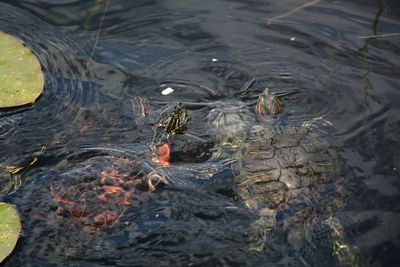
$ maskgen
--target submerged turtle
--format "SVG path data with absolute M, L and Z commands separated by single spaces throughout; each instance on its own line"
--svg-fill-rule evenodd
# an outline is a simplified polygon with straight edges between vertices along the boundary
M 344 206 L 347 193 L 342 185 L 343 180 L 340 174 L 339 163 L 335 152 L 327 140 L 321 137 L 317 131 L 308 127 L 285 125 L 280 122 L 278 114 L 283 110 L 277 95 L 266 88 L 257 101 L 256 110 L 258 117 L 245 105 L 224 106 L 212 109 L 208 116 L 214 136 L 220 146 L 214 154 L 214 160 L 229 158 L 236 159 L 232 165 L 238 196 L 243 202 L 246 207 L 257 215 L 257 219 L 252 223 L 250 236 L 251 240 L 250 250 L 259 251 L 268 251 L 280 255 L 275 263 L 285 263 L 288 257 L 293 257 L 302 264 L 306 265 L 310 256 L 320 252 L 324 249 L 320 247 L 321 229 L 324 229 L 324 238 L 331 238 L 329 225 L 326 220 L 336 211 Z M 332 256 L 333 244 L 325 251 L 328 257 Z
M 137 155 L 132 155 L 128 158 L 123 156 L 96 156 L 77 164 L 70 170 L 61 174 L 56 181 L 50 185 L 49 189 L 52 199 L 57 205 L 58 214 L 67 218 L 78 219 L 83 225 L 83 229 L 90 232 L 118 223 L 121 216 L 128 207 L 137 206 L 150 197 L 152 192 L 169 182 L 167 178 L 169 172 L 160 169 L 169 165 L 171 151 L 169 145 L 171 136 L 184 133 L 188 119 L 188 115 L 185 106 L 179 103 L 157 111 L 150 112 L 149 104 L 139 97 L 131 101 L 135 121 L 138 131 L 145 136 L 144 145 Z M 119 155 L 124 149 L 114 149 Z M 105 154 L 108 150 L 104 148 L 100 151 Z M 136 152 L 127 150 L 128 154 Z M 197 172 L 191 175 L 196 176 Z
M 74 166 L 74 168 L 61 174 L 50 184 L 49 189 L 52 199 L 57 205 L 57 211 L 58 215 L 68 218 L 78 219 L 83 225 L 83 230 L 90 232 L 109 226 L 116 224 L 121 216 L 128 207 L 137 206 L 150 197 L 150 193 L 166 183 L 166 179 L 145 162 L 114 156 L 98 156 L 89 159 L 81 163 Z

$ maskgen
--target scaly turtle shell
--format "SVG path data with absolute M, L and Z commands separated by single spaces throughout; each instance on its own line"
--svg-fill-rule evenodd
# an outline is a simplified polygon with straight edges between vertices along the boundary
M 281 260 L 276 262 L 285 263 L 285 257 L 282 248 L 273 248 L 277 238 L 283 238 L 287 248 L 293 249 L 297 262 L 307 263 L 309 254 L 316 253 L 318 240 L 322 235 L 326 239 L 331 239 L 330 228 L 326 221 L 336 211 L 341 209 L 345 204 L 347 193 L 342 184 L 343 180 L 340 174 L 340 165 L 334 149 L 316 130 L 300 126 L 280 125 L 278 115 L 281 110 L 281 104 L 275 94 L 267 88 L 257 101 L 256 113 L 262 118 L 261 122 L 256 118 L 256 114 L 252 113 L 246 104 L 216 108 L 210 111 L 208 117 L 212 128 L 211 132 L 218 144 L 213 156 L 215 160 L 226 160 L 227 158 L 235 160 L 232 166 L 238 196 L 247 208 L 256 214 L 258 219 L 252 223 L 250 237 L 250 250 L 261 251 L 268 249 L 271 254 L 278 251 L 282 255 Z M 328 249 L 331 253 L 327 257 L 332 257 L 333 244 Z
M 50 185 L 49 190 L 52 199 L 58 206 L 58 215 L 71 219 L 76 219 L 81 222 L 85 231 L 90 232 L 118 223 L 118 218 L 123 214 L 127 207 L 138 205 L 150 197 L 150 193 L 166 183 L 165 179 L 144 162 L 131 160 L 126 158 L 113 156 L 98 156 L 87 160 L 68 171 L 63 173 Z

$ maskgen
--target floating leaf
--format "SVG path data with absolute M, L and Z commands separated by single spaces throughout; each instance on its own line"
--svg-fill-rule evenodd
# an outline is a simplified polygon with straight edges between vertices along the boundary
M 21 230 L 21 224 L 19 216 L 16 210 L 12 205 L 5 203 L 0 203 L 0 262 L 2 262 L 13 250 L 16 244 L 19 237 L 19 234 Z
M 23 46 L 19 40 L 12 36 L 0 31 L 0 108 L 5 108 L 19 106 L 32 103 L 39 97 L 43 90 L 44 84 L 44 76 L 39 61 L 29 49 Z

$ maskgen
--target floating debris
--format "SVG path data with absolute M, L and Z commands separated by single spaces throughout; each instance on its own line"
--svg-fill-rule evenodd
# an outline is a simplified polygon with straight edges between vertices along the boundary
M 168 87 L 162 91 L 161 94 L 164 95 L 168 95 L 172 93 L 173 91 L 174 93 L 174 89 L 170 87 Z

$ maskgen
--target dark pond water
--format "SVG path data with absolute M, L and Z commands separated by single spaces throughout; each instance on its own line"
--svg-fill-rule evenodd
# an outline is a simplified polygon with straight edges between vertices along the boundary
M 394 0 L 341 1 L 323 0 L 291 13 L 287 13 L 306 2 L 290 0 L 281 1 L 263 0 L 242 1 L 224 0 L 183 1 L 175 0 L 98 1 L 58 0 L 9 0 L 0 2 L 0 30 L 19 37 L 38 56 L 46 76 L 46 86 L 43 95 L 33 106 L 0 111 L 0 164 L 9 165 L 28 164 L 43 145 L 47 149 L 37 162 L 14 177 L 22 182 L 15 190 L 9 187 L 10 174 L 1 171 L 1 199 L 16 205 L 22 218 L 22 235 L 13 254 L 5 261 L 4 266 L 335 266 L 348 264 L 344 255 L 348 251 L 352 266 L 395 266 L 400 264 L 400 142 L 400 35 L 400 4 Z M 266 86 L 277 92 L 296 90 L 301 92 L 281 99 L 284 109 L 280 119 L 284 125 L 307 126 L 329 143 L 339 158 L 340 172 L 337 177 L 346 197 L 333 190 L 333 197 L 327 198 L 331 203 L 341 203 L 340 207 L 318 212 L 318 202 L 326 197 L 317 184 L 308 196 L 316 201 L 309 208 L 302 199 L 302 191 L 293 199 L 299 203 L 277 213 L 275 227 L 268 234 L 262 251 L 250 251 L 252 226 L 258 217 L 257 212 L 246 207 L 240 199 L 229 155 L 215 137 L 210 119 L 215 107 L 229 107 L 237 114 L 247 114 L 259 124 L 254 113 L 254 101 Z M 148 147 L 152 136 L 151 123 L 159 112 L 176 102 L 193 103 L 209 103 L 209 105 L 188 105 L 189 121 L 187 132 L 193 139 L 192 146 L 172 148 L 172 162 L 166 168 L 154 161 Z M 154 171 L 164 175 L 170 183 L 150 193 L 147 189 L 121 193 L 119 200 L 101 202 L 99 195 L 106 187 L 97 180 L 104 175 L 127 187 L 130 175 Z M 132 103 L 143 104 L 150 116 L 142 119 Z M 302 217 L 295 212 L 305 206 L 308 215 Z M 175 89 L 169 96 L 160 93 L 168 87 Z M 81 216 L 79 208 L 70 207 L 85 206 L 87 216 Z M 285 216 L 301 222 L 292 227 Z M 391 33 L 395 35 L 372 37 Z M 319 225 L 322 234 L 318 240 Z

